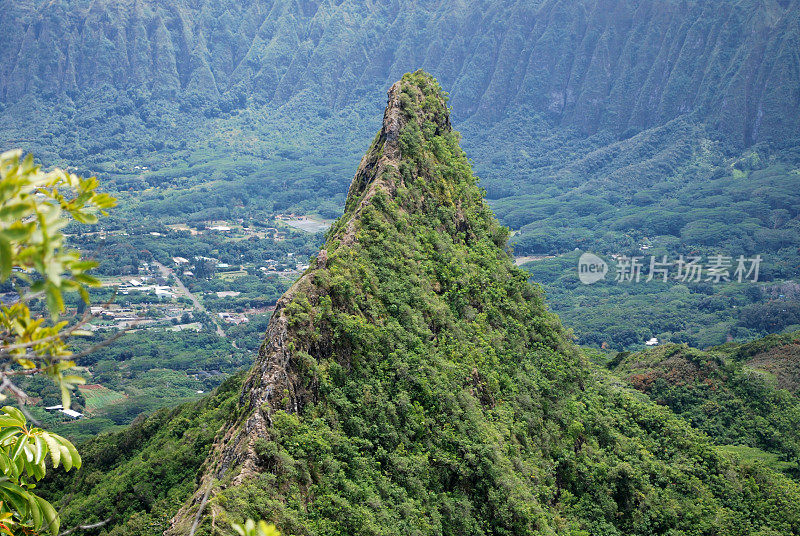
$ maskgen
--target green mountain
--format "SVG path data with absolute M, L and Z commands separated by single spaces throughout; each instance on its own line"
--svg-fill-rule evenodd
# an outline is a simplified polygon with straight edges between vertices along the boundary
M 618 354 L 609 364 L 611 369 L 637 389 L 647 394 L 653 401 L 666 406 L 712 438 L 714 442 L 745 456 L 754 456 L 796 478 L 800 478 L 800 400 L 797 396 L 800 332 L 779 336 L 775 335 L 745 344 L 728 344 L 705 351 L 677 345 L 668 345 L 643 352 Z
M 67 485 L 49 486 L 68 520 L 113 519 L 103 530 L 110 534 L 185 534 L 197 518 L 199 534 L 211 534 L 247 517 L 273 520 L 284 534 L 568 534 L 572 535 L 727 534 L 800 534 L 800 486 L 758 462 L 745 461 L 719 448 L 679 417 L 620 384 L 619 379 L 586 361 L 507 251 L 507 230 L 498 224 L 484 199 L 450 121 L 445 96 L 434 79 L 419 70 L 392 86 L 382 125 L 351 184 L 345 209 L 310 267 L 279 301 L 257 360 L 236 397 L 234 379 L 227 382 L 210 402 L 161 413 L 137 423 L 128 432 L 101 436 L 84 446 L 86 465 Z M 223 414 L 229 415 L 201 468 L 198 461 Z M 154 458 L 156 450 L 178 453 L 188 461 L 175 467 L 170 456 Z M 193 497 L 187 483 L 196 470 L 198 485 Z M 70 487 L 80 499 L 71 504 Z M 92 452 L 110 453 L 99 460 Z
M 349 177 L 375 130 L 383 91 L 403 73 L 422 67 L 451 90 L 454 118 L 497 218 L 515 231 L 513 242 L 517 255 L 560 255 L 578 249 L 608 254 L 641 254 L 640 247 L 649 243 L 651 254 L 764 255 L 763 280 L 777 284 L 797 277 L 800 264 L 800 205 L 796 187 L 800 170 L 800 71 L 796 57 L 800 28 L 800 4 L 796 0 L 628 1 L 566 0 L 453 2 L 406 0 L 386 4 L 349 1 L 288 1 L 0 0 L 0 146 L 21 146 L 44 158 L 46 164 L 72 165 L 102 177 L 123 202 L 104 226 L 128 230 L 135 221 L 153 225 L 238 219 L 264 221 L 279 213 L 315 214 L 335 219 L 345 204 Z M 573 315 L 576 303 L 605 303 L 607 293 L 593 288 L 574 292 L 573 281 L 559 281 L 559 261 L 544 261 L 535 273 L 584 344 L 631 348 L 652 336 L 703 347 L 733 339 L 746 340 L 799 324 L 800 301 L 774 304 L 769 296 L 787 294 L 771 286 L 753 294 L 734 289 L 735 312 L 713 308 L 692 326 L 672 319 L 602 324 Z M 691 287 L 689 299 L 680 287 L 657 296 L 670 309 L 655 316 L 687 318 L 702 306 L 703 290 Z M 613 307 L 601 306 L 600 317 L 639 310 L 638 299 L 625 290 Z M 763 326 L 751 319 L 773 309 L 790 309 L 786 325 Z M 139 249 L 158 253 L 161 245 L 145 244 Z M 115 263 L 115 255 L 101 249 L 99 256 Z

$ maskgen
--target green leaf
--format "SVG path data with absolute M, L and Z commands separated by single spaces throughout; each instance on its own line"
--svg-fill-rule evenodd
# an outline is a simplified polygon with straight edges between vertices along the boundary
M 47 449 L 46 444 L 40 435 L 36 435 L 34 438 L 35 453 L 34 462 L 36 465 L 40 464 L 42 460 Z
M 82 385 L 86 383 L 86 381 L 83 377 L 75 375 L 66 375 L 64 376 L 63 377 L 63 381 L 73 384 Z
M 27 441 L 27 437 L 22 434 L 17 440 L 12 449 L 10 456 L 12 460 L 16 461 L 24 452 L 24 448 Z
M 4 497 L 8 503 L 10 503 L 19 514 L 21 518 L 25 518 L 27 513 L 28 505 L 27 498 L 29 494 L 21 487 L 9 481 L 0 481 L 0 496 Z
M 62 445 L 66 448 L 70 455 L 72 464 L 76 469 L 80 469 L 82 462 L 80 455 L 74 445 L 69 441 L 59 436 Z
M 52 463 L 54 468 L 57 468 L 59 466 L 61 457 L 61 451 L 59 447 L 59 443 L 49 434 L 46 432 L 42 432 L 42 437 L 47 445 L 51 458 Z
M 0 410 L 11 416 L 17 420 L 19 424 L 17 425 L 21 427 L 25 425 L 27 421 L 25 416 L 22 411 L 15 407 L 11 406 L 3 406 Z
M 0 281 L 4 281 L 9 278 L 12 270 L 12 255 L 11 246 L 9 242 L 3 238 L 0 238 Z
M 18 479 L 24 470 L 24 457 L 19 457 L 15 458 L 11 458 L 12 467 L 11 473 L 14 478 Z
M 26 436 L 23 447 L 23 451 L 25 455 L 25 458 L 28 463 L 32 463 L 35 458 L 34 446 L 30 442 Z
M 47 284 L 45 291 L 48 309 L 52 316 L 56 316 L 65 309 L 62 295 L 58 287 L 52 283 Z M 69 407 L 66 404 L 65 407 Z
M 23 225 L 19 223 L 4 230 L 0 231 L 0 240 L 6 240 L 10 242 L 18 242 L 27 239 L 30 235 L 34 227 L 30 225 Z
M 67 410 L 70 406 L 71 395 L 70 391 L 66 386 L 62 384 L 61 389 L 62 407 Z
M 94 335 L 95 334 L 91 331 L 87 330 L 73 330 L 71 334 L 71 336 L 76 337 L 89 337 Z M 75 383 L 81 384 L 80 382 L 72 382 Z M 85 379 L 84 382 L 82 383 L 85 383 Z
M 19 427 L 23 426 L 21 425 L 16 418 L 6 415 L 0 415 L 0 427 Z
M 3 449 L 0 449 L 0 471 L 5 474 L 8 474 L 12 472 L 12 465 L 11 461 L 8 456 Z
M 81 223 L 88 224 L 92 224 L 97 223 L 98 219 L 96 215 L 89 213 L 76 211 L 71 213 L 74 219 Z
M 95 267 L 99 264 L 95 261 L 89 260 L 81 260 L 73 262 L 70 266 L 70 269 L 74 271 L 85 271 Z
M 72 457 L 70 452 L 65 445 L 61 444 L 60 443 L 59 448 L 61 453 L 61 457 L 62 463 L 66 471 L 69 472 L 73 466 L 73 462 Z
M 0 208 L 0 221 L 13 221 L 22 219 L 31 209 L 30 203 L 26 202 L 17 202 L 19 203 L 9 204 Z
M 45 520 L 45 524 L 54 536 L 58 534 L 60 526 L 60 520 L 58 515 L 50 503 L 43 499 L 37 496 L 34 496 L 38 502 Z
M 33 494 L 28 494 L 27 498 L 31 515 L 33 520 L 34 529 L 37 531 L 41 529 L 43 518 L 41 508 L 36 498 Z
M 29 463 L 29 474 L 31 474 L 35 477 L 37 481 L 45 477 L 46 473 L 46 468 L 44 467 L 44 463 Z
M 0 445 L 4 445 L 6 442 L 6 440 L 18 434 L 22 433 L 20 428 L 15 426 L 13 427 L 4 429 L 0 434 Z
M 81 298 L 85 304 L 89 305 L 90 301 L 90 296 L 88 292 L 85 288 L 81 286 L 78 290 L 79 294 Z
M 100 281 L 96 278 L 84 273 L 79 273 L 73 275 L 74 280 L 83 284 L 91 287 L 95 287 L 100 286 Z

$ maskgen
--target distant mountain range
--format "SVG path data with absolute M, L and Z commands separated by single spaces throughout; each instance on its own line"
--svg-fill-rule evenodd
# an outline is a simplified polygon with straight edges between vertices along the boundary
M 33 97 L 55 104 L 73 101 L 79 112 L 93 100 L 137 96 L 131 108 L 121 103 L 116 115 L 136 114 L 156 100 L 177 106 L 236 108 L 251 105 L 287 106 L 308 105 L 331 112 L 369 102 L 373 108 L 386 87 L 406 71 L 423 68 L 435 74 L 451 94 L 458 122 L 473 120 L 494 124 L 521 110 L 585 135 L 607 130 L 618 138 L 690 115 L 715 127 L 725 139 L 740 148 L 758 142 L 783 140 L 800 134 L 800 69 L 797 56 L 800 40 L 798 3 L 790 1 L 548 1 L 395 1 L 391 2 L 321 1 L 212 1 L 8 0 L 1 2 L 3 42 L 0 46 L 0 100 L 8 108 Z
M 405 72 L 425 68 L 450 92 L 453 120 L 498 220 L 515 231 L 512 241 L 518 255 L 553 255 L 579 249 L 608 254 L 636 254 L 645 243 L 653 254 L 765 254 L 766 279 L 783 280 L 800 275 L 800 113 L 800 1 L 553 0 L 549 1 L 288 1 L 0 0 L 0 146 L 32 150 L 47 164 L 69 165 L 98 176 L 124 200 L 109 222 L 124 228 L 128 221 L 181 222 L 252 218 L 286 211 L 335 218 L 341 213 L 354 167 L 372 138 L 387 88 Z M 735 323 L 733 319 L 707 339 L 677 336 L 676 342 L 723 343 Z M 657 324 L 628 339 L 674 334 L 680 329 Z M 622 340 L 605 334 L 583 340 Z M 743 339 L 764 334 L 744 331 Z

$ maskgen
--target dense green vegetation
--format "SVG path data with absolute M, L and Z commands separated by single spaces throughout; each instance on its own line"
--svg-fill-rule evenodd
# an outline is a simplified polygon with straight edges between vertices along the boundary
M 536 194 L 520 198 L 499 200 L 493 204 L 505 223 L 523 233 L 516 246 L 520 254 L 552 254 L 579 249 L 621 254 L 638 251 L 642 244 L 673 254 L 724 252 L 730 255 L 770 254 L 769 270 L 763 274 L 765 279 L 790 278 L 796 271 L 800 204 L 792 191 L 800 179 L 800 160 L 795 152 L 769 157 L 753 152 L 738 160 L 726 160 L 711 147 L 688 164 L 674 170 L 674 174 L 656 182 L 639 177 L 626 178 L 623 184 L 608 184 L 608 175 L 593 176 L 585 181 L 580 191 L 559 192 L 557 185 Z
M 177 512 L 175 532 L 194 519 L 198 502 L 186 501 L 211 476 L 215 485 L 199 533 L 251 518 L 273 521 L 284 534 L 558 534 L 583 535 L 717 534 L 746 535 L 800 534 L 800 486 L 767 466 L 790 472 L 791 434 L 778 443 L 759 436 L 761 429 L 792 430 L 789 400 L 748 381 L 736 363 L 719 369 L 736 381 L 719 391 L 732 400 L 721 413 L 742 407 L 771 424 L 752 426 L 741 419 L 729 431 L 711 418 L 695 422 L 711 439 L 669 410 L 620 385 L 618 377 L 584 360 L 523 270 L 514 267 L 506 245 L 509 231 L 497 223 L 483 198 L 455 132 L 451 131 L 444 97 L 434 79 L 420 72 L 404 76 L 388 112 L 399 117 L 395 131 L 390 120 L 372 145 L 352 185 L 344 216 L 337 221 L 311 268 L 287 293 L 267 330 L 276 337 L 266 342 L 246 383 L 228 379 L 212 397 L 139 420 L 122 432 L 101 435 L 80 448 L 88 464 L 77 474 L 48 481 L 41 492 L 61 507 L 68 524 L 109 520 L 100 534 L 161 534 Z M 749 359 L 788 341 L 782 338 L 724 350 L 734 360 Z M 686 404 L 675 409 L 690 421 L 696 414 L 697 400 L 679 396 Z M 131 365 L 152 366 L 134 338 Z M 767 391 L 777 410 L 764 412 L 757 399 Z M 706 363 L 706 355 L 681 348 L 697 362 Z M 112 348 L 109 363 L 121 360 Z M 614 363 L 623 371 L 625 354 Z M 712 433 L 728 433 L 721 442 Z
M 447 111 L 437 83 L 423 73 L 407 74 L 391 96 L 386 122 L 353 181 L 344 216 L 334 225 L 312 270 L 292 288 L 271 322 L 270 336 L 244 388 L 242 418 L 211 459 L 207 474 L 221 479 L 213 497 L 216 524 L 250 517 L 271 520 L 285 534 L 522 534 L 545 533 L 584 534 L 792 534 L 800 531 L 800 519 L 792 503 L 800 498 L 798 485 L 761 465 L 736 463 L 674 414 L 616 385 L 613 378 L 585 363 L 522 270 L 515 268 L 505 248 L 508 232 L 492 217 L 447 120 Z M 181 514 L 175 533 L 195 516 L 196 505 Z M 204 535 L 212 532 L 210 515 L 201 526 Z M 396 113 L 400 131 L 391 130 Z M 239 470 L 226 465 L 236 458 Z
M 797 43 L 800 38 L 800 4 L 793 2 L 535 0 L 531 2 L 418 2 L 177 0 L 173 2 L 0 0 L 0 146 L 18 146 L 45 156 L 45 162 L 101 176 L 122 205 L 94 234 L 69 226 L 69 243 L 97 260 L 106 286 L 91 296 L 108 300 L 112 286 L 144 275 L 159 285 L 176 280 L 154 270 L 154 261 L 169 267 L 201 301 L 159 298 L 156 291 L 118 295 L 115 304 L 147 317 L 150 324 L 85 359 L 83 374 L 103 389 L 58 391 L 35 375 L 19 383 L 44 406 L 67 394 L 90 417 L 71 423 L 36 406 L 30 410 L 46 425 L 77 441 L 126 424 L 140 414 L 197 397 L 252 360 L 271 307 L 321 245 L 309 272 L 282 300 L 270 330 L 285 320 L 287 329 L 268 340 L 240 399 L 231 382 L 209 399 L 137 420 L 132 428 L 94 439 L 82 448 L 98 462 L 69 480 L 77 495 L 66 495 L 58 479 L 46 487 L 72 524 L 111 518 L 103 534 L 160 534 L 201 482 L 217 484 L 207 511 L 223 530 L 247 517 L 275 521 L 284 534 L 721 534 L 800 534 L 799 494 L 797 478 L 797 351 L 783 338 L 703 352 L 673 345 L 644 354 L 620 355 L 613 372 L 587 364 L 569 339 L 594 348 L 637 349 L 650 337 L 702 348 L 800 328 L 800 201 Z M 579 284 L 575 249 L 606 255 L 763 255 L 760 283 Z M 385 88 L 402 72 L 423 66 L 453 91 L 454 116 L 485 192 L 460 148 L 438 85 L 422 73 L 406 76 L 394 106 L 402 130 L 375 137 L 348 194 L 346 181 L 371 137 Z M 278 217 L 294 213 L 332 218 L 346 212 L 324 240 L 283 226 Z M 516 255 L 549 256 L 518 269 L 510 265 L 508 235 Z M 216 314 L 248 311 L 250 324 L 223 325 Z M 87 305 L 67 295 L 68 318 L 77 319 Z M 196 502 L 177 515 L 178 528 L 195 514 Z M 245 434 L 211 446 L 217 431 Z M 672 382 L 675 367 L 692 371 L 691 380 Z M 111 334 L 122 325 L 106 318 L 97 324 Z M 202 332 L 167 330 L 194 321 Z M 236 228 L 229 234 L 208 229 L 216 222 Z M 620 376 L 651 397 L 620 387 Z M 79 351 L 102 339 L 98 334 L 75 346 Z M 287 373 L 281 381 L 261 375 L 276 370 Z M 34 313 L 45 311 L 44 300 L 32 301 Z M 0 283 L 0 299 L 14 289 Z
M 170 518 L 195 489 L 198 472 L 205 461 L 217 433 L 235 409 L 241 386 L 241 374 L 225 380 L 213 394 L 203 399 L 171 409 L 162 409 L 147 417 L 142 417 L 122 431 L 100 435 L 79 447 L 85 462 L 80 472 L 71 472 L 67 478 L 50 478 L 42 482 L 40 493 L 62 508 L 63 527 L 70 527 L 110 520 L 101 534 L 161 534 L 167 527 Z
M 704 352 L 684 346 L 670 345 L 639 353 L 619 353 L 609 365 L 615 373 L 623 377 L 635 388 L 645 393 L 653 400 L 667 407 L 713 439 L 715 443 L 734 447 L 733 451 L 747 457 L 763 456 L 767 464 L 784 471 L 796 478 L 800 478 L 800 399 L 776 383 L 775 377 L 759 367 L 759 357 L 768 350 L 764 349 L 753 354 L 746 361 L 740 357 L 755 345 L 765 347 L 763 340 L 747 345 L 727 345 Z M 795 332 L 777 350 L 786 352 L 799 343 L 800 333 Z M 758 453 L 772 453 L 774 458 Z M 778 361 L 773 355 L 771 362 Z
M 699 349 L 722 344 L 728 340 L 745 341 L 772 333 L 800 329 L 800 287 L 793 281 L 772 280 L 755 283 L 751 281 L 736 282 L 676 281 L 674 267 L 669 282 L 646 281 L 646 272 L 651 254 L 658 259 L 665 254 L 673 261 L 677 256 L 665 253 L 662 247 L 640 252 L 645 268 L 640 282 L 616 282 L 613 273 L 602 280 L 590 285 L 580 284 L 577 268 L 580 251 L 529 262 L 524 265 L 535 282 L 542 285 L 551 308 L 574 333 L 579 345 L 634 350 L 644 348 L 643 343 L 652 337 L 668 342 L 686 343 Z M 776 255 L 766 255 L 761 267 L 768 272 L 775 264 Z M 609 256 L 605 257 L 614 269 Z

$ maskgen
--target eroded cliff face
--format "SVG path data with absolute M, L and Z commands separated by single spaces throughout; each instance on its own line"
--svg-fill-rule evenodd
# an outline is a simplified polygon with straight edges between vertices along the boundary
M 317 385 L 302 378 L 302 356 L 307 355 L 316 361 L 327 359 L 335 352 L 345 356 L 349 351 L 332 338 L 308 336 L 315 328 L 313 319 L 299 327 L 287 307 L 302 296 L 303 307 L 311 309 L 320 307 L 320 298 L 329 292 L 315 283 L 318 272 L 327 268 L 328 252 L 322 249 L 309 268 L 277 302 L 256 361 L 243 386 L 239 404 L 241 417 L 232 422 L 216 443 L 197 492 L 193 498 L 173 519 L 171 528 L 166 534 L 178 536 L 186 533 L 201 507 L 206 508 L 209 491 L 214 494 L 221 481 L 224 486 L 237 486 L 254 477 L 264 469 L 256 448 L 258 440 L 268 438 L 274 411 L 298 414 L 307 403 L 317 401 L 318 394 Z M 403 81 L 397 81 L 389 90 L 381 129 L 360 164 L 350 187 L 344 216 L 338 221 L 328 241 L 347 249 L 356 242 L 360 216 L 378 192 L 392 197 L 404 182 L 398 171 L 401 166 L 402 154 L 400 140 L 401 132 L 409 121 L 414 121 L 420 129 L 425 123 L 434 125 L 434 131 L 451 132 L 451 124 L 444 101 L 439 101 L 432 111 L 427 110 L 411 119 L 404 110 L 403 95 Z M 413 105 L 420 108 L 425 95 L 413 87 L 411 93 L 417 100 Z M 405 81 L 406 90 L 411 82 Z
M 67 98 L 83 106 L 118 95 L 145 107 L 151 97 L 187 107 L 218 102 L 224 110 L 243 106 L 249 96 L 260 104 L 280 105 L 308 102 L 333 111 L 363 103 L 406 71 L 421 67 L 436 74 L 452 92 L 459 120 L 474 118 L 495 123 L 520 106 L 565 127 L 589 134 L 606 128 L 620 135 L 660 125 L 690 113 L 718 128 L 722 135 L 740 146 L 799 134 L 800 126 L 795 110 L 800 104 L 800 71 L 795 54 L 800 37 L 798 2 L 635 2 L 586 0 L 576 1 L 432 3 L 407 0 L 393 3 L 256 1 L 252 2 L 157 2 L 149 0 L 58 2 L 5 0 L 1 3 L 0 102 L 11 103 L 36 95 L 57 100 Z
M 598 533 L 641 534 L 690 532 L 698 526 L 740 536 L 800 526 L 794 505 L 800 498 L 800 487 L 775 472 L 736 465 L 678 417 L 633 395 L 605 372 L 587 365 L 526 274 L 515 267 L 507 249 L 508 230 L 500 226 L 487 205 L 450 122 L 446 97 L 435 79 L 421 71 L 405 75 L 390 89 L 383 123 L 351 183 L 344 214 L 329 231 L 323 251 L 278 303 L 254 366 L 244 384 L 236 411 L 220 432 L 199 479 L 197 491 L 172 520 L 168 536 L 186 535 L 196 523 L 199 535 L 213 534 L 249 517 L 273 521 L 283 533 L 301 535 L 380 534 L 551 534 Z

